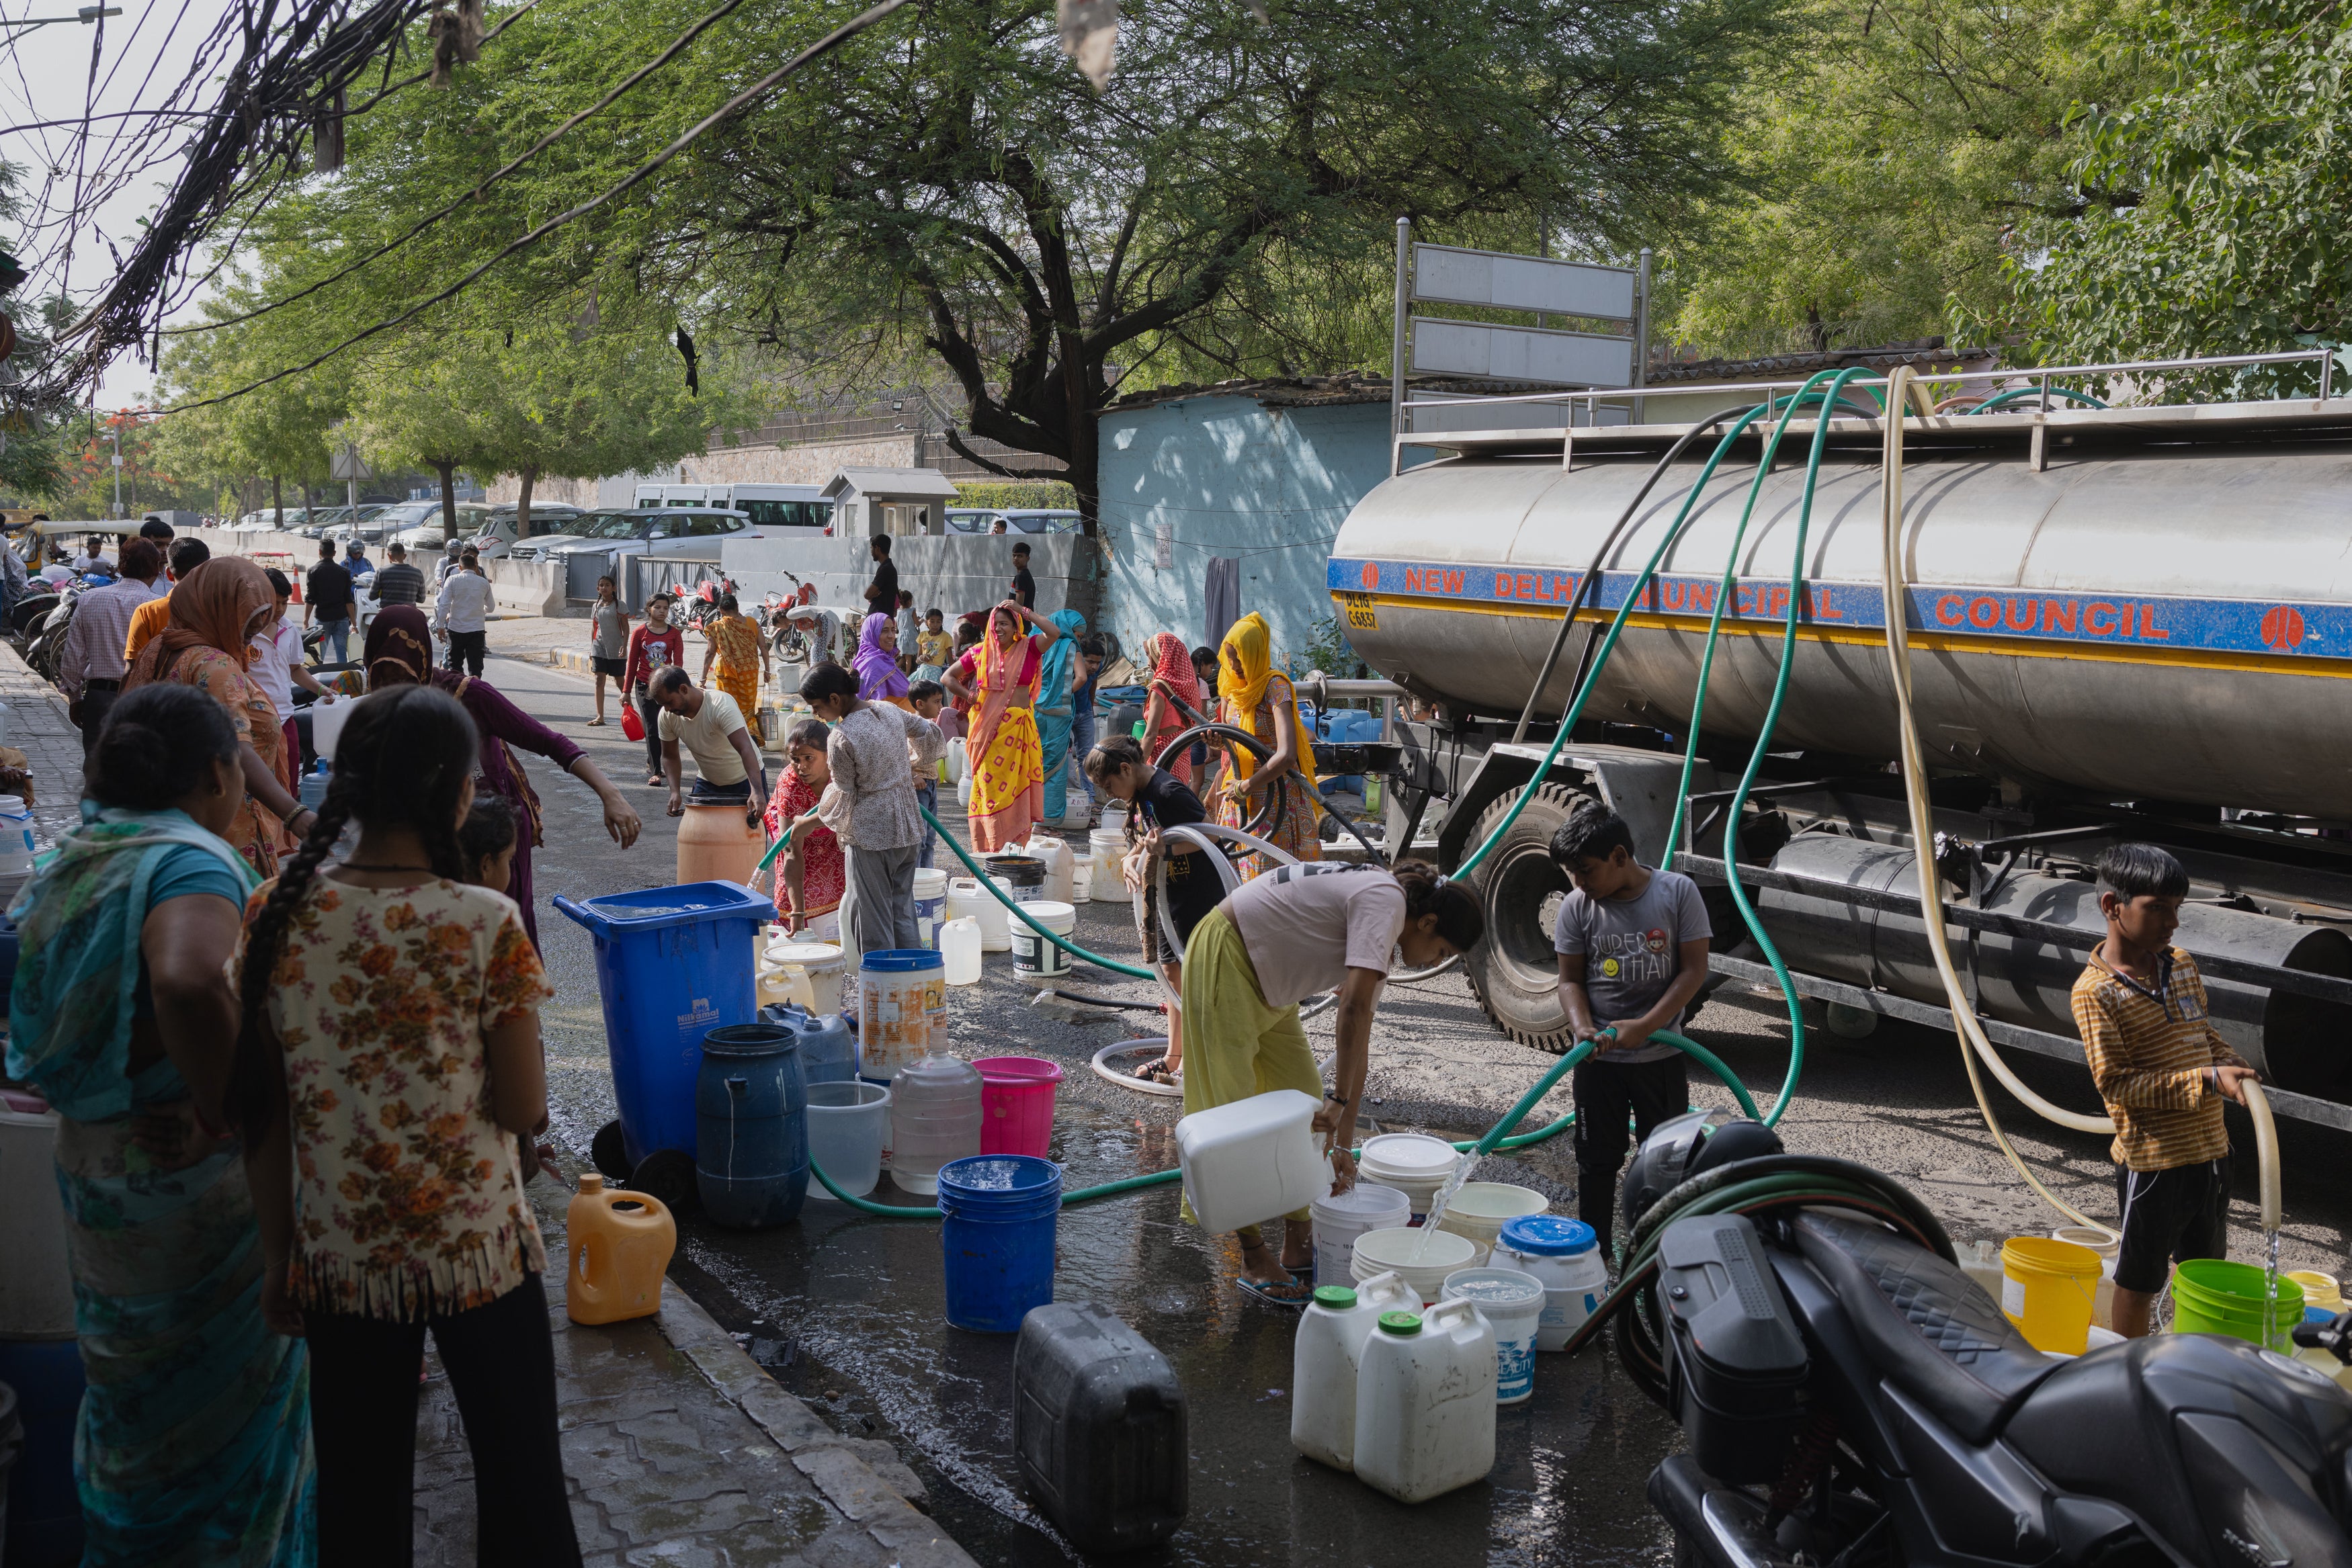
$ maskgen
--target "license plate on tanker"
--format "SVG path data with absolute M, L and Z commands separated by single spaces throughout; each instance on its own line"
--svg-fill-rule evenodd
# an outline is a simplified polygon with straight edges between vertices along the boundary
M 1346 625 L 1350 629 L 1374 631 L 1379 629 L 1375 599 L 1372 594 L 1359 592 L 1344 592 L 1339 595 L 1344 606 Z

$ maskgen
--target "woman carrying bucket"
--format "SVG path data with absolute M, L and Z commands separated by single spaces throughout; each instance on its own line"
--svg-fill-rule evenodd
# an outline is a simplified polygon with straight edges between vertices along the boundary
M 1475 945 L 1485 929 L 1476 899 L 1424 862 L 1407 860 L 1392 869 L 1336 862 L 1279 866 L 1237 890 L 1195 925 L 1184 953 L 1181 995 L 1188 1028 L 1183 1090 L 1187 1115 L 1279 1089 L 1295 1089 L 1324 1100 L 1312 1125 L 1328 1140 L 1343 1186 L 1352 1184 L 1356 1114 L 1367 1076 L 1370 1027 L 1380 994 L 1396 954 L 1414 969 L 1435 965 Z M 1286 1217 L 1284 1244 L 1277 1257 L 1255 1224 L 1236 1232 L 1243 1254 L 1237 1281 L 1243 1290 L 1276 1305 L 1304 1307 L 1312 1286 L 1297 1276 L 1313 1261 L 1310 1215 L 1304 1208 Z M 1339 992 L 1333 1087 L 1326 1092 L 1300 1021 L 1297 1005 L 1307 998 L 1334 988 Z

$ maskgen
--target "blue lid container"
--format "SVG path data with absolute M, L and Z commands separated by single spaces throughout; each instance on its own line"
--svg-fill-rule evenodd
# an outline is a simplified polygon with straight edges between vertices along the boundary
M 583 901 L 556 897 L 552 906 L 591 932 L 625 1156 L 633 1166 L 658 1148 L 696 1153 L 698 1128 L 695 1093 L 703 1037 L 715 1027 L 752 1023 L 756 1016 L 754 946 L 760 924 L 775 917 L 772 902 L 733 882 L 716 881 L 644 889 Z
M 1520 1216 L 1505 1221 L 1498 1237 L 1502 1245 L 1518 1252 L 1538 1256 L 1570 1257 L 1594 1249 L 1598 1239 L 1593 1228 L 1582 1220 L 1550 1215 Z
M 944 967 L 944 955 L 934 949 L 885 949 L 865 952 L 860 960 L 860 969 L 880 973 L 905 973 Z

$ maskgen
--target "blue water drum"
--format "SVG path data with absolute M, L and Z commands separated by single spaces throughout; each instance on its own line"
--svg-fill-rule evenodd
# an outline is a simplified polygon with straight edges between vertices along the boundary
M 797 1216 L 804 1200 L 809 1171 L 805 1088 L 798 1058 L 799 1038 L 793 1030 L 768 1022 L 718 1028 L 705 1034 L 696 1087 L 697 1134 L 696 1179 L 703 1210 L 717 1224 L 741 1228 L 769 1228 L 788 1223 Z
M 938 1203 L 941 1212 L 946 1316 L 950 1326 L 975 1333 L 1014 1333 L 1030 1310 L 1052 1301 L 1057 1218 L 1062 1189 L 1061 1167 L 1047 1160 L 1026 1155 L 986 1155 L 950 1161 L 938 1173 Z
M 799 1060 L 804 1082 L 848 1082 L 856 1076 L 857 1041 L 846 1020 L 838 1013 L 813 1014 L 793 1003 L 763 1006 L 759 1014 L 763 1020 L 791 1030 L 799 1037 Z

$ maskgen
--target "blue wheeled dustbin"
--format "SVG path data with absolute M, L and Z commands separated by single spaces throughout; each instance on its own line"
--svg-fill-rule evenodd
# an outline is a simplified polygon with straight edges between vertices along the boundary
M 691 1157 L 697 1147 L 696 1085 L 703 1038 L 715 1028 L 752 1023 L 756 1017 L 754 952 L 758 927 L 775 915 L 772 902 L 735 883 L 717 881 L 646 889 L 579 902 L 557 896 L 552 905 L 592 933 L 612 1072 L 627 1160 L 634 1166 L 656 1150 L 678 1150 Z

